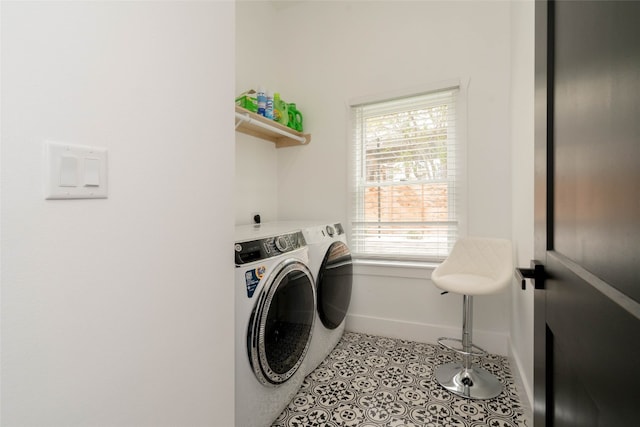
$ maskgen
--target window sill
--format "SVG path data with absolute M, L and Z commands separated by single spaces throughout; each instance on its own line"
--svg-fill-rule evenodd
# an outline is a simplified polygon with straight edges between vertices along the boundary
M 430 279 L 432 271 L 440 264 L 436 262 L 404 261 L 394 261 L 366 259 L 353 259 L 354 275 L 394 277 L 417 279 Z

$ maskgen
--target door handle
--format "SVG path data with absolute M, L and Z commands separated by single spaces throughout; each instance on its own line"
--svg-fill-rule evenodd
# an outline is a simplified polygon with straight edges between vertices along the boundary
M 522 290 L 526 290 L 526 279 L 532 279 L 534 283 L 534 289 L 544 289 L 544 282 L 547 276 L 545 270 L 544 265 L 540 261 L 536 260 L 531 260 L 531 268 L 516 268 L 515 271 L 516 276 L 521 282 Z

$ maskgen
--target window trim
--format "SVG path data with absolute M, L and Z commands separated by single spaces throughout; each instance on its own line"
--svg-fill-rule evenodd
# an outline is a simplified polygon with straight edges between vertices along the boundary
M 468 110 L 468 91 L 470 83 L 470 78 L 464 78 L 444 80 L 438 82 L 370 95 L 355 97 L 348 100 L 346 104 L 348 113 L 347 128 L 347 139 L 350 147 L 348 151 L 349 191 L 348 216 L 349 220 L 346 228 L 349 236 L 353 236 L 352 222 L 355 208 L 354 195 L 357 191 L 355 179 L 355 156 L 357 150 L 353 149 L 353 133 L 354 119 L 351 109 L 360 105 L 381 102 L 433 92 L 444 91 L 454 89 L 458 90 L 457 103 L 456 133 L 457 153 L 455 157 L 458 187 L 456 208 L 458 224 L 458 238 L 467 236 L 467 190 L 468 186 L 467 172 Z M 413 264 L 417 263 L 426 266 L 437 265 L 442 259 L 422 257 L 416 257 L 363 254 L 354 252 L 353 257 L 361 262 L 371 265 L 387 266 L 391 263 L 396 263 L 398 267 L 405 263 Z

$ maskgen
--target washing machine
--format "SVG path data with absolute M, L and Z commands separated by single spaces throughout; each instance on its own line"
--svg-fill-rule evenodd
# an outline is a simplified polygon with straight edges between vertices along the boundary
M 305 366 L 305 373 L 309 374 L 331 353 L 343 335 L 345 324 L 345 319 L 351 299 L 353 269 L 351 253 L 348 246 L 345 231 L 339 222 L 299 223 L 309 250 L 309 266 L 315 279 L 316 295 L 316 319 L 310 347 L 308 351 Z
M 315 284 L 308 263 L 308 251 L 302 231 L 280 224 L 262 224 L 262 226 L 236 226 L 235 261 L 236 268 L 235 287 L 236 314 L 235 321 L 236 342 L 235 395 L 235 407 L 236 425 L 244 427 L 267 427 L 277 418 L 298 391 L 306 374 L 304 363 L 314 330 L 316 301 Z

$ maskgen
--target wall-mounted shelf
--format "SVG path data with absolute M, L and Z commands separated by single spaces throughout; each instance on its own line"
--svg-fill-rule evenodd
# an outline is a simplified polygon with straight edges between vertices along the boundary
M 272 120 L 251 112 L 236 105 L 235 110 L 236 121 L 235 125 L 237 131 L 269 141 L 274 142 L 277 148 L 302 145 L 307 145 L 311 139 L 311 135 L 299 132 Z

